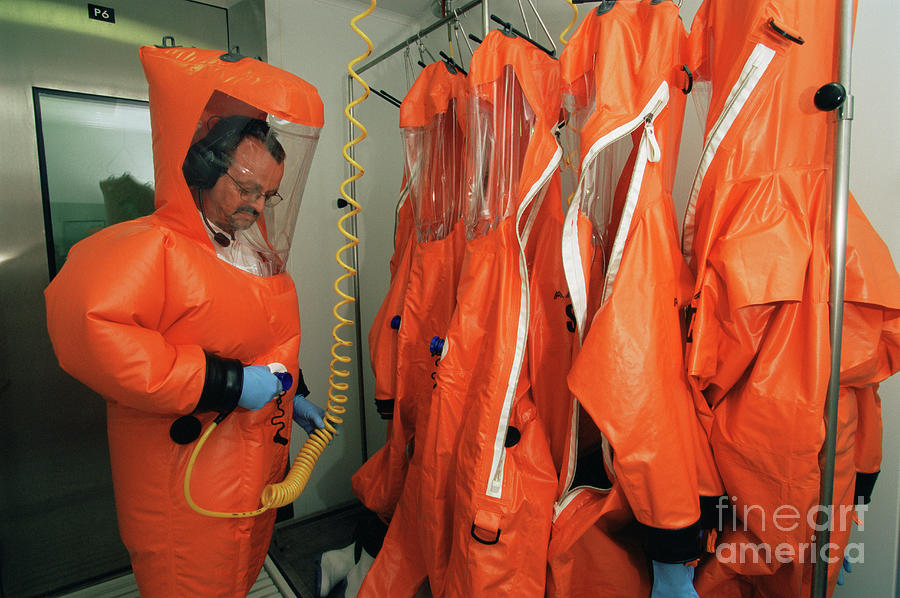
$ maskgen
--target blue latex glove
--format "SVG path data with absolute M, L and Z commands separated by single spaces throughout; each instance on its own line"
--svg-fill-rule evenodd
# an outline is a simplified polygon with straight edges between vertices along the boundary
M 852 573 L 852 567 L 850 561 L 844 556 L 842 566 L 839 572 L 837 583 L 840 586 L 844 585 L 844 572 Z
M 324 416 L 326 415 L 324 410 L 308 400 L 302 395 L 298 394 L 293 397 L 293 412 L 292 419 L 305 430 L 307 434 L 311 434 L 316 428 L 325 428 Z
M 693 586 L 694 567 L 687 566 L 679 563 L 664 563 L 653 560 L 653 584 L 650 598 L 699 598 Z
M 261 408 L 274 398 L 283 392 L 281 381 L 270 370 L 267 366 L 259 365 L 244 366 L 243 373 L 243 383 L 242 392 L 237 405 L 250 410 L 257 410 Z

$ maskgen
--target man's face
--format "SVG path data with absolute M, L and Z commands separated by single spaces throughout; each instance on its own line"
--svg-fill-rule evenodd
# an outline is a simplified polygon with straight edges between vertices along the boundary
M 284 163 L 278 164 L 263 144 L 257 139 L 248 137 L 241 141 L 235 150 L 231 164 L 225 174 L 221 176 L 213 187 L 205 192 L 204 206 L 206 217 L 227 233 L 245 230 L 252 226 L 264 209 L 266 196 L 277 191 L 284 172 Z

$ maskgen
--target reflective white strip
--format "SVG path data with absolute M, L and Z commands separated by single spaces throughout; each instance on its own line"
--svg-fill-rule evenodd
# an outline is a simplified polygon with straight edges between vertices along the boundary
M 620 269 L 622 258 L 642 185 L 647 163 L 660 161 L 661 151 L 655 136 L 653 121 L 668 101 L 668 85 L 659 89 L 665 92 L 660 99 L 658 107 L 646 115 L 644 129 L 639 145 L 633 172 L 626 195 L 622 212 L 607 266 L 601 298 L 601 304 L 605 302 L 612 291 L 614 282 Z
M 589 165 L 603 149 L 634 131 L 650 113 L 654 117 L 668 101 L 668 85 L 664 80 L 638 115 L 630 121 L 605 134 L 592 144 L 582 161 L 578 185 L 567 212 L 562 241 L 562 257 L 564 270 L 573 306 L 579 338 L 583 339 L 587 315 L 587 273 L 583 271 L 577 232 L 577 216 L 582 198 L 584 181 Z M 641 165 L 641 176 L 643 173 L 643 165 Z
M 516 218 L 516 233 L 519 244 L 519 264 L 521 288 L 518 324 L 517 329 L 516 348 L 495 437 L 490 473 L 486 490 L 487 495 L 498 499 L 502 496 L 503 477 L 503 464 L 505 460 L 505 441 L 514 397 L 522 365 L 527 338 L 529 314 L 529 280 L 524 249 L 525 242 L 519 232 L 519 223 L 522 216 L 537 194 L 549 180 L 558 167 L 562 154 L 562 150 L 558 144 L 552 158 L 539 178 L 531 187 L 518 208 Z
M 529 217 L 522 229 L 521 237 L 520 241 L 523 246 L 527 245 L 528 241 L 539 211 L 540 211 L 543 200 L 546 194 L 546 186 L 542 188 L 538 201 L 534 202 L 529 214 Z
M 568 441 L 567 456 L 565 475 L 564 488 L 569 488 L 574 480 L 574 476 L 577 464 L 578 438 L 579 421 L 580 417 L 579 412 L 579 404 L 576 397 L 572 394 L 571 401 L 572 415 L 570 419 L 570 429 Z
M 585 315 L 587 308 L 587 283 L 581 262 L 577 226 L 581 193 L 577 190 L 568 207 L 564 224 L 561 249 L 564 272 L 573 306 L 573 311 L 575 315 L 579 342 L 583 339 L 585 321 Z M 582 186 L 579 182 L 578 190 Z
M 693 248 L 695 233 L 695 215 L 697 199 L 705 176 L 720 145 L 767 69 L 775 54 L 774 50 L 762 44 L 757 44 L 748 58 L 737 81 L 727 97 L 723 110 L 707 137 L 692 187 L 684 218 L 682 230 L 682 254 L 689 259 Z

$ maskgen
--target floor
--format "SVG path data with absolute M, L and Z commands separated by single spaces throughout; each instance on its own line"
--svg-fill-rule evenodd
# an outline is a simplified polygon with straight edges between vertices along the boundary
M 267 559 L 259 579 L 250 594 L 250 598 L 280 597 L 289 598 L 344 598 L 343 588 L 339 585 L 326 597 L 319 597 L 316 586 L 316 559 L 322 553 L 333 549 L 342 548 L 354 542 L 359 522 L 373 516 L 357 503 L 331 511 L 326 514 L 301 521 L 287 521 L 276 524 L 275 530 Z M 61 598 L 135 598 L 139 595 L 131 572 L 59 597 Z M 417 598 L 431 598 L 427 585 L 418 593 Z
M 323 516 L 305 520 L 301 522 L 286 522 L 277 524 L 270 549 L 269 554 L 280 570 L 298 598 L 319 598 L 315 585 L 316 571 L 316 559 L 322 552 L 346 546 L 354 541 L 354 533 L 359 519 L 365 511 L 360 505 L 354 505 L 330 512 Z M 341 595 L 337 592 L 332 592 L 330 598 Z
M 61 595 L 57 598 L 139 598 L 139 594 L 133 573 L 128 573 L 70 593 Z M 294 592 L 290 589 L 289 585 L 273 562 L 271 558 L 267 558 L 259 576 L 248 594 L 248 598 L 295 598 Z
M 291 587 L 299 598 L 319 598 L 316 586 L 316 558 L 323 552 L 344 547 L 355 541 L 358 525 L 362 522 L 361 531 L 364 545 L 372 547 L 372 552 L 377 552 L 384 529 L 373 514 L 357 504 L 332 511 L 323 516 L 298 522 L 289 521 L 277 524 L 269 554 Z M 433 598 L 426 582 L 414 598 Z M 342 587 L 338 585 L 326 598 L 345 598 Z

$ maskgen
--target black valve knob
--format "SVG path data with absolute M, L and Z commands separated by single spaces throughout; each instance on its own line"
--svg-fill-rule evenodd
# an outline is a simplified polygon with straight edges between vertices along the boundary
M 814 96 L 814 103 L 817 109 L 821 111 L 832 111 L 837 109 L 845 102 L 847 94 L 843 85 L 837 82 L 833 82 L 824 85 L 818 89 Z
M 516 445 L 520 441 L 521 437 L 521 433 L 519 429 L 513 426 L 508 426 L 507 433 L 504 444 L 505 448 L 510 448 Z

